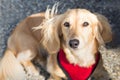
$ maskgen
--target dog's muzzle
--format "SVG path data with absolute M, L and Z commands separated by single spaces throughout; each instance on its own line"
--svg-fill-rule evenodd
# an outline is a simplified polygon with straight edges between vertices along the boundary
M 73 39 L 69 41 L 69 46 L 72 48 L 78 48 L 79 44 L 80 43 L 78 39 Z

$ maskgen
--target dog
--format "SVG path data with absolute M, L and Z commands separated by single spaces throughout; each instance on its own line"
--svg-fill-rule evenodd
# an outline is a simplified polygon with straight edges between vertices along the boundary
M 56 14 L 57 10 L 54 5 L 54 7 L 52 10 L 48 9 L 47 9 L 46 13 L 40 13 L 34 14 L 26 18 L 18 24 L 12 33 L 8 40 L 6 49 L 3 57 L 0 62 L 0 80 L 8 80 L 6 79 L 13 80 L 25 80 L 26 78 L 26 72 L 30 74 L 31 75 L 39 75 L 39 72 L 31 61 L 35 59 L 40 59 L 40 63 L 43 63 L 43 66 L 46 66 L 46 70 L 51 74 L 50 79 L 59 80 L 63 79 L 61 78 L 68 79 L 68 77 L 64 72 L 64 70 L 60 67 L 60 63 L 58 63 L 58 59 L 59 57 L 58 52 L 63 51 L 66 59 L 69 63 L 75 65 L 87 68 L 91 67 L 92 65 L 96 63 L 96 56 L 99 51 L 98 50 L 99 47 L 112 40 L 112 34 L 110 26 L 107 19 L 104 16 L 97 13 L 93 13 L 85 9 L 71 9 L 62 14 Z M 95 73 L 91 74 L 96 77 L 101 77 L 102 73 Z M 101 66 L 101 58 L 98 65 Z M 98 70 L 101 70 L 99 69 L 95 69 L 95 72 Z M 98 67 L 101 68 L 103 67 Z
M 61 77 L 69 80 L 68 76 L 72 78 L 71 80 L 87 80 L 89 76 L 94 76 L 95 79 L 98 80 L 98 78 L 103 78 L 105 74 L 107 75 L 109 75 L 102 70 L 105 70 L 103 66 L 102 68 L 103 63 L 102 58 L 99 54 L 99 48 L 101 46 L 105 46 L 105 43 L 107 43 L 111 41 L 112 39 L 112 33 L 110 25 L 107 19 L 107 18 L 102 15 L 97 13 L 93 13 L 85 9 L 72 9 L 67 11 L 63 14 L 62 14 L 55 16 L 47 21 L 45 23 L 43 26 L 42 31 L 44 35 L 42 41 L 43 45 L 50 55 L 49 55 L 47 63 L 47 70 L 52 76 L 56 80 L 60 80 L 61 78 Z M 97 67 L 93 73 L 86 78 L 79 78 L 80 75 L 78 75 L 78 74 L 82 72 L 79 72 L 77 70 L 75 75 L 74 72 L 75 69 L 71 69 L 69 66 L 67 67 L 66 68 L 66 63 L 73 64 L 72 66 L 77 66 L 75 65 L 86 68 L 90 68 L 93 64 L 96 64 L 97 55 L 99 55 L 99 62 L 98 60 L 98 62 Z M 78 78 L 74 78 L 77 74 Z M 61 61 L 63 62 L 61 63 L 60 64 L 60 59 L 62 59 Z M 65 66 L 61 66 L 62 63 L 65 65 Z M 68 75 L 64 75 L 67 73 L 69 73 Z M 64 59 L 66 59 L 66 60 L 62 60 Z M 59 55 L 60 53 L 60 57 Z M 59 57 L 59 61 L 58 59 Z M 74 68 L 76 67 L 72 67 Z M 81 76 L 83 76 L 82 74 Z M 64 57 L 66 58 L 63 58 Z M 72 77 L 73 75 L 73 78 Z

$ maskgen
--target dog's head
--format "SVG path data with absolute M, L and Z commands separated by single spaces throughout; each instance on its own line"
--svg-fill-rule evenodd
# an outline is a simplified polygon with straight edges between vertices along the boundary
M 87 10 L 83 9 L 71 9 L 73 10 L 69 10 L 63 14 L 59 15 L 56 16 L 52 18 L 48 21 L 47 21 L 45 25 L 47 27 L 43 27 L 44 36 L 43 39 L 43 43 L 45 47 L 46 47 L 49 52 L 54 52 L 52 53 L 59 51 L 61 42 L 63 42 L 61 43 L 70 49 L 75 50 L 76 50 L 84 48 L 84 47 L 89 45 L 93 40 L 94 38 L 99 44 L 100 45 L 104 45 L 104 43 L 111 41 L 112 37 L 112 34 L 110 26 L 107 19 L 103 16 L 97 13 L 92 13 Z
M 62 48 L 63 48 L 65 52 L 68 60 L 72 62 L 70 63 L 76 63 L 80 62 L 81 64 L 83 61 L 83 67 L 85 64 L 85 66 L 90 62 L 92 62 L 88 65 L 90 65 L 94 63 L 94 54 L 98 51 L 98 47 L 105 44 L 106 43 L 111 41 L 112 39 L 112 34 L 110 26 L 107 19 L 103 16 L 97 13 L 91 13 L 90 11 L 83 9 L 71 9 L 64 13 L 65 14 L 58 15 L 45 22 L 45 23 L 42 30 L 44 34 L 43 40 L 43 44 L 50 53 L 57 53 L 61 47 Z M 87 57 L 89 62 L 86 61 L 86 59 Z M 78 58 L 77 60 L 75 56 L 79 57 Z M 81 62 L 80 60 L 81 58 Z M 85 62 L 87 63 L 84 63 Z

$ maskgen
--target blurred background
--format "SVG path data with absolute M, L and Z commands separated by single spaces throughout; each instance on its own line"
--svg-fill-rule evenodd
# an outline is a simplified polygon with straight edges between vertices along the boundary
M 93 12 L 97 12 L 101 14 L 102 14 L 107 17 L 111 26 L 113 33 L 113 40 L 112 42 L 107 44 L 107 50 L 103 50 L 102 48 L 101 52 L 104 60 L 104 65 L 105 67 L 108 71 L 110 75 L 112 80 L 120 80 L 120 0 L 0 0 L 0 56 L 2 56 L 6 47 L 6 43 L 9 35 L 10 35 L 13 28 L 22 20 L 26 17 L 32 14 L 41 12 L 45 11 L 47 6 L 49 5 L 51 7 L 57 2 L 61 3 L 60 4 L 58 11 L 58 13 L 62 13 L 66 11 L 67 9 L 80 8 L 84 8 L 89 10 Z

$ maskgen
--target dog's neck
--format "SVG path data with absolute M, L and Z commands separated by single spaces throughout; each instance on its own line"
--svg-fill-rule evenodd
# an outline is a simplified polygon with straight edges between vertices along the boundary
M 95 40 L 93 40 L 90 44 L 85 47 L 85 48 L 78 50 L 75 51 L 74 49 L 74 52 L 65 46 L 63 46 L 64 48 L 63 49 L 66 55 L 66 57 L 70 63 L 79 65 L 80 66 L 85 67 L 89 67 L 95 63 L 95 56 L 98 51 L 98 46 Z

